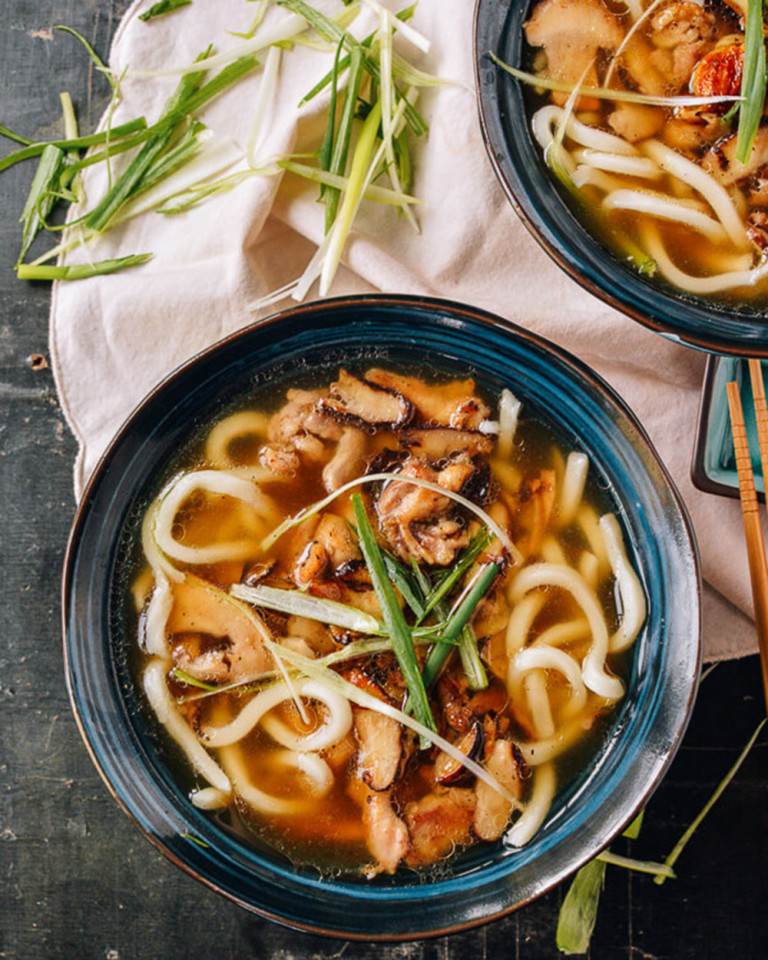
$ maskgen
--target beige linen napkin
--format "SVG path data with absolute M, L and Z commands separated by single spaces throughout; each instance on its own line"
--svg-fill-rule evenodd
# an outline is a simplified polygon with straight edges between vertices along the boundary
M 436 295 L 462 301 L 497 313 L 571 350 L 605 377 L 634 409 L 671 472 L 691 513 L 701 552 L 704 578 L 705 655 L 710 659 L 742 655 L 755 650 L 745 550 L 738 502 L 702 495 L 689 481 L 689 465 L 705 357 L 661 338 L 602 304 L 564 275 L 530 237 L 496 184 L 481 138 L 473 89 L 471 0 L 420 0 L 413 24 L 433 41 L 429 55 L 410 48 L 407 55 L 422 67 L 458 83 L 425 93 L 420 104 L 431 126 L 428 138 L 417 148 L 415 193 L 422 199 L 419 236 L 390 209 L 368 203 L 361 210 L 331 294 L 373 291 Z M 257 318 L 247 305 L 300 274 L 322 236 L 322 209 L 315 201 L 316 191 L 273 176 L 248 179 L 233 191 L 176 218 L 145 214 L 110 233 L 89 255 L 95 259 L 145 252 L 156 254 L 147 265 L 120 274 L 55 285 L 51 316 L 52 359 L 63 408 L 80 445 L 74 476 L 77 496 L 116 429 L 146 392 L 177 365 L 217 339 Z M 110 62 L 115 69 L 159 69 L 188 63 L 212 41 L 219 51 L 239 42 L 226 31 L 246 29 L 255 7 L 240 0 L 199 0 L 168 18 L 142 23 L 136 17 L 148 0 L 131 6 L 115 37 Z M 329 54 L 297 48 L 283 58 L 278 86 L 257 150 L 258 158 L 316 149 L 323 131 L 322 98 L 300 113 L 295 108 L 302 95 L 329 67 Z M 246 147 L 261 77 L 257 73 L 211 104 L 201 118 L 216 133 Z M 113 123 L 142 114 L 153 120 L 176 84 L 174 76 L 147 80 L 127 75 Z M 104 190 L 106 171 L 91 167 L 85 178 L 86 191 L 95 198 Z M 353 28 L 362 34 L 375 26 L 371 17 Z M 275 8 L 267 16 L 278 19 L 287 13 Z

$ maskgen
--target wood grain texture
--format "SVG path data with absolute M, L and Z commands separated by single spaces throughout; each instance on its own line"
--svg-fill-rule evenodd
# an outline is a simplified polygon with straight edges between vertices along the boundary
M 74 507 L 70 474 L 76 447 L 59 410 L 47 357 L 48 287 L 16 282 L 11 268 L 18 245 L 18 215 L 34 170 L 27 164 L 0 175 L 0 497 L 3 525 L 0 540 L 2 625 L 0 656 L 0 957 L 16 960 L 145 960 L 273 958 L 280 960 L 434 960 L 556 958 L 555 923 L 565 888 L 558 888 L 515 914 L 468 933 L 424 942 L 387 945 L 352 944 L 295 933 L 251 915 L 189 879 L 154 850 L 118 808 L 99 779 L 80 740 L 66 697 L 60 636 L 59 573 Z M 678 862 L 678 880 L 657 888 L 649 878 L 609 867 L 591 958 L 668 958 L 672 960 L 733 957 L 762 960 L 768 955 L 768 769 L 765 736 Z M 33 137 L 57 130 L 60 89 L 72 93 L 83 128 L 91 129 L 105 104 L 107 90 L 71 37 L 48 38 L 52 24 L 63 22 L 81 31 L 104 56 L 126 0 L 3 0 L 0 33 L 0 121 Z M 666 854 L 738 754 L 761 716 L 760 670 L 756 659 L 722 665 L 705 681 L 692 725 L 671 772 L 652 800 L 639 841 L 617 841 L 615 851 L 658 860 Z

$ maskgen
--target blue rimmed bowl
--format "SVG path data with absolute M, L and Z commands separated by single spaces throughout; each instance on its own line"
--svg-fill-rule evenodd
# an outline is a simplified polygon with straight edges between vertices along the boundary
M 700 582 L 693 534 L 683 505 L 654 449 L 631 412 L 603 381 L 573 357 L 537 337 L 488 314 L 446 301 L 363 295 L 300 306 L 232 335 L 180 368 L 151 393 L 121 429 L 90 481 L 73 527 L 64 571 L 63 608 L 68 688 L 77 721 L 94 763 L 117 801 L 153 843 L 174 862 L 206 884 L 257 913 L 296 928 L 360 939 L 404 939 L 459 930 L 509 912 L 549 889 L 607 845 L 645 803 L 665 771 L 684 732 L 694 698 L 700 662 Z M 649 617 L 632 651 L 626 697 L 616 709 L 596 760 L 557 798 L 545 825 L 526 848 L 508 852 L 499 844 L 475 847 L 455 860 L 451 873 L 428 882 L 407 871 L 371 882 L 333 879 L 296 866 L 274 851 L 250 846 L 216 820 L 195 808 L 167 765 L 164 744 L 143 712 L 128 667 L 120 584 L 141 513 L 191 433 L 231 402 L 267 382 L 282 390 L 295 372 L 368 361 L 417 364 L 444 372 L 473 376 L 491 393 L 509 385 L 523 402 L 525 413 L 546 423 L 567 444 L 588 452 L 596 478 L 622 520 L 629 552 L 648 594 Z
M 481 125 L 490 161 L 505 193 L 535 239 L 561 268 L 591 293 L 663 336 L 694 348 L 723 354 L 768 357 L 768 317 L 765 311 L 747 304 L 727 303 L 693 297 L 658 281 L 641 276 L 590 232 L 574 214 L 564 194 L 543 162 L 541 150 L 532 135 L 524 86 L 492 61 L 491 52 L 508 65 L 525 69 L 525 44 L 523 28 L 538 0 L 511 3 L 507 0 L 476 0 L 474 34 L 475 73 Z

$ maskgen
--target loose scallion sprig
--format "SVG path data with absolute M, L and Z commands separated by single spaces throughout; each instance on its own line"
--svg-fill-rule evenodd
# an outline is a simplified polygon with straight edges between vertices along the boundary
M 749 160 L 757 131 L 762 117 L 766 93 L 766 59 L 763 26 L 763 0 L 748 0 L 745 21 L 744 61 L 741 84 L 741 95 L 742 101 L 739 106 L 739 114 L 736 159 L 744 165 Z
M 149 253 L 134 255 L 82 264 L 57 266 L 51 265 L 19 264 L 17 268 L 17 278 L 27 280 L 74 280 L 109 274 L 131 267 L 140 265 L 151 259 L 153 255 Z
M 388 630 L 391 642 L 409 692 L 409 697 L 415 718 L 428 729 L 435 730 L 436 726 L 428 700 L 410 630 L 398 601 L 393 587 L 388 578 L 381 551 L 373 532 L 360 493 L 352 494 L 352 501 L 360 545 L 381 609 L 384 622 Z
M 440 601 L 452 590 L 473 564 L 479 555 L 490 543 L 491 537 L 487 528 L 482 527 L 474 536 L 470 543 L 462 553 L 454 565 L 432 590 L 427 598 L 424 611 L 424 616 L 430 613 Z
M 139 15 L 138 19 L 145 22 L 166 15 L 191 4 L 194 0 L 159 0 L 143 13 Z
M 477 606 L 488 591 L 499 573 L 499 567 L 494 561 L 483 568 L 449 617 L 445 626 L 441 631 L 440 638 L 429 654 L 422 673 L 424 684 L 427 689 L 434 682 L 452 648 L 451 644 L 459 638 L 460 652 L 466 641 L 460 639 L 462 632 L 474 613 Z M 482 680 L 478 675 L 476 679 L 481 687 L 488 684 L 483 669 Z M 470 651 L 465 649 L 466 663 L 470 663 Z M 474 674 L 476 666 L 474 662 L 470 669 Z M 476 653 L 476 647 L 473 641 L 472 645 Z
M 45 226 L 45 222 L 56 202 L 60 185 L 60 175 L 65 159 L 64 151 L 57 147 L 48 145 L 41 154 L 33 181 L 21 217 L 23 225 L 21 249 L 18 256 L 17 265 L 21 263 L 41 229 Z

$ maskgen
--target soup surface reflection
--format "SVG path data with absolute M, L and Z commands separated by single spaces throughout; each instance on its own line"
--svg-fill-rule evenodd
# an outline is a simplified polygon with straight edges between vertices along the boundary
M 190 798 L 200 809 L 234 811 L 246 829 L 298 862 L 371 876 L 404 868 L 434 869 L 471 844 L 500 841 L 514 848 L 527 843 L 546 819 L 556 793 L 599 745 L 600 727 L 625 692 L 619 666 L 645 620 L 645 600 L 639 580 L 626 556 L 620 525 L 597 494 L 584 453 L 563 450 L 543 424 L 526 417 L 508 389 L 490 403 L 471 379 L 428 381 L 388 369 L 340 370 L 331 384 L 289 389 L 278 409 L 246 404 L 221 419 L 190 447 L 143 518 L 141 559 L 131 587 L 140 652 L 137 673 L 151 710 L 180 750 L 195 779 Z

